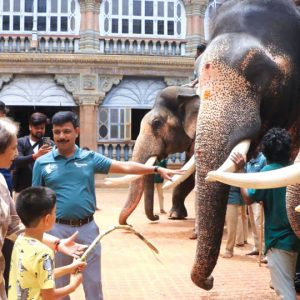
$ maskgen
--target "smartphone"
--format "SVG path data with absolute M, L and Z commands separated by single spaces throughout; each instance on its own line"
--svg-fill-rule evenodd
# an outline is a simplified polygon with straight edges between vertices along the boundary
M 50 137 L 42 137 L 42 143 L 43 141 L 42 145 L 47 145 L 49 148 L 51 145 L 51 141 Z

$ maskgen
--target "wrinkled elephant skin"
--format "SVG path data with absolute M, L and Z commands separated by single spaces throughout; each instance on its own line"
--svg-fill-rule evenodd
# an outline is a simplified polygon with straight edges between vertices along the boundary
M 141 127 L 140 132 L 134 147 L 132 160 L 138 162 L 144 163 L 150 156 L 157 156 L 158 160 L 165 158 L 170 154 L 187 151 L 187 158 L 190 158 L 191 150 L 194 144 L 196 122 L 200 104 L 199 97 L 193 88 L 172 86 L 164 89 L 158 96 L 152 110 L 145 115 L 141 123 Z M 146 215 L 150 220 L 154 221 L 160 218 L 153 213 L 153 198 L 154 192 L 153 175 L 148 175 L 143 179 L 139 179 L 130 185 L 127 201 L 120 214 L 119 219 L 119 224 L 126 224 L 128 218 L 139 202 L 145 187 L 145 209 Z M 178 193 L 173 196 L 173 206 L 170 212 L 180 218 L 186 217 L 186 210 L 184 206 L 183 192 L 181 190 L 188 194 L 195 185 L 190 183 L 195 179 L 193 177 L 176 189 Z
M 207 290 L 213 288 L 213 279 L 211 275 L 218 258 L 223 230 L 228 192 L 228 186 L 218 183 L 205 182 L 207 172 L 217 169 L 225 160 L 234 146 L 244 139 L 251 139 L 256 143 L 263 134 L 270 128 L 274 126 L 289 128 L 299 115 L 299 78 L 300 70 L 299 15 L 293 2 L 285 0 L 275 0 L 269 1 L 253 0 L 240 1 L 229 0 L 224 2 L 217 9 L 211 34 L 211 41 L 204 54 L 200 68 L 199 88 L 198 92 L 201 96 L 201 105 L 197 123 L 195 147 L 196 154 L 196 219 L 198 231 L 198 237 L 196 255 L 191 277 L 194 283 L 200 287 Z

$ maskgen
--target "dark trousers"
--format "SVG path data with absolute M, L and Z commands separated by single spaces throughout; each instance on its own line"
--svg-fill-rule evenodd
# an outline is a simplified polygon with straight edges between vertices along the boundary
M 5 282 L 5 288 L 7 294 L 8 292 L 9 275 L 10 267 L 11 257 L 14 243 L 10 240 L 5 238 L 3 246 L 2 251 L 5 261 L 5 268 L 3 276 L 4 276 Z

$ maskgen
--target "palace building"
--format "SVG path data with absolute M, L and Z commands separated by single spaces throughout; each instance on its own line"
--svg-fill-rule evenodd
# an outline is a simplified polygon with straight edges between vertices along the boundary
M 78 113 L 80 118 L 80 145 L 85 146 L 117 159 L 130 159 L 133 145 L 138 134 L 141 118 L 152 108 L 157 93 L 167 86 L 185 84 L 193 78 L 194 58 L 196 46 L 204 41 L 204 16 L 208 0 L 27 0 L 0 0 L 0 98 L 10 109 L 10 115 L 22 124 L 22 135 L 27 133 L 28 116 L 34 111 L 44 112 L 50 117 L 59 110 L 72 110 Z

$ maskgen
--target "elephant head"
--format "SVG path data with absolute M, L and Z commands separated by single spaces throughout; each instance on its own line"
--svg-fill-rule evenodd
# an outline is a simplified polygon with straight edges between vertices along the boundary
M 200 103 L 199 98 L 194 89 L 187 87 L 182 87 L 172 86 L 164 89 L 158 96 L 152 110 L 145 115 L 141 123 L 141 127 L 140 132 L 135 144 L 133 152 L 132 160 L 138 162 L 144 163 L 150 156 L 155 156 L 160 160 L 167 157 L 170 154 L 186 151 L 192 147 L 195 136 L 196 121 Z M 127 200 L 120 214 L 119 219 L 119 224 L 126 224 L 127 219 L 136 207 L 139 202 L 145 188 L 145 209 L 147 217 L 152 221 L 159 220 L 158 216 L 153 214 L 153 191 L 154 187 L 153 180 L 153 175 L 146 175 L 134 181 L 130 184 L 129 192 Z
M 198 236 L 196 256 L 191 275 L 193 282 L 200 287 L 209 290 L 213 285 L 213 278 L 211 274 L 216 264 L 219 253 L 225 217 L 228 192 L 228 186 L 218 183 L 205 181 L 205 177 L 209 171 L 217 169 L 227 157 L 234 146 L 244 139 L 252 139 L 252 145 L 257 144 L 261 136 L 270 128 L 274 126 L 289 128 L 296 119 L 299 113 L 299 93 L 300 45 L 297 40 L 300 33 L 299 26 L 299 15 L 293 2 L 288 0 L 274 0 L 270 1 L 250 0 L 243 1 L 233 0 L 224 1 L 217 9 L 211 34 L 211 41 L 203 56 L 200 68 L 199 88 L 198 92 L 202 100 L 197 123 L 195 147 L 196 157 L 196 225 Z

